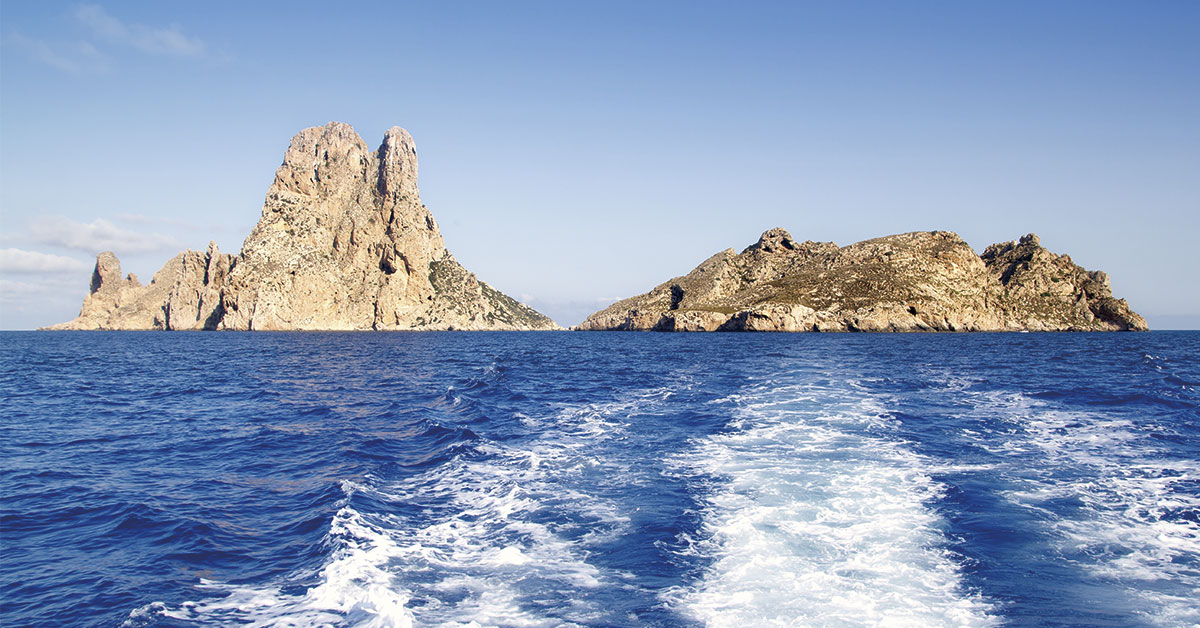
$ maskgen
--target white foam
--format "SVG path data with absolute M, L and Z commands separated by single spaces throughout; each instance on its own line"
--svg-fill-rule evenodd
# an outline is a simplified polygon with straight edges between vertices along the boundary
M 1189 486 L 1200 482 L 1200 461 L 1174 456 L 1167 447 L 1147 434 L 1157 429 L 1151 416 L 1134 416 L 1126 412 L 1086 412 L 1064 409 L 1059 404 L 1012 391 L 987 390 L 965 393 L 963 401 L 974 406 L 969 415 L 1001 423 L 988 430 L 960 430 L 960 435 L 998 459 L 990 468 L 1011 486 L 1002 496 L 1023 507 L 1038 510 L 1058 557 L 1111 589 L 1115 608 L 1132 609 L 1147 622 L 1165 626 L 1200 625 L 1200 523 L 1171 514 L 1183 512 L 1200 513 L 1200 498 Z
M 284 594 L 281 586 L 253 587 L 206 583 L 215 597 L 172 608 L 158 602 L 130 613 L 131 626 L 155 614 L 207 624 L 243 624 L 254 627 L 379 626 L 570 626 L 585 623 L 611 623 L 610 611 L 590 601 L 587 592 L 622 583 L 631 575 L 603 570 L 588 562 L 591 547 L 623 534 L 630 521 L 615 502 L 571 487 L 582 473 L 618 485 L 636 481 L 635 461 L 601 454 L 598 447 L 610 440 L 623 438 L 630 418 L 674 394 L 667 388 L 628 392 L 615 402 L 560 406 L 548 416 L 516 416 L 523 423 L 537 425 L 537 439 L 518 446 L 480 441 L 473 452 L 400 482 L 371 478 L 359 484 L 344 482 L 347 499 L 334 518 L 324 541 L 333 549 L 314 586 L 301 595 Z M 364 513 L 351 507 L 349 497 L 356 493 L 403 507 L 425 506 L 420 514 Z
M 285 594 L 279 586 L 256 587 L 232 585 L 202 580 L 201 587 L 211 590 L 216 597 L 196 602 L 187 602 L 175 609 L 156 603 L 133 612 L 127 625 L 138 625 L 154 612 L 175 619 L 221 625 L 234 624 L 257 628 L 317 628 L 335 624 L 371 628 L 405 628 L 413 625 L 413 614 L 405 607 L 411 596 L 385 568 L 389 560 L 401 554 L 401 548 L 389 537 L 364 520 L 360 514 L 347 506 L 338 511 L 326 540 L 335 540 L 336 548 L 327 564 L 321 571 L 319 584 L 298 595 Z
M 1023 398 L 1015 403 L 996 405 L 1020 410 L 1000 414 L 1014 427 L 1015 437 L 997 447 L 1000 454 L 1040 458 L 1032 474 L 1027 463 L 1013 473 L 1020 478 L 1020 488 L 1007 492 L 1009 500 L 1047 512 L 1051 534 L 1062 557 L 1125 593 L 1133 600 L 1140 600 L 1138 613 L 1153 623 L 1166 626 L 1200 625 L 1200 523 L 1171 514 L 1182 512 L 1200 513 L 1200 497 L 1185 487 L 1200 482 L 1200 460 L 1173 458 L 1167 449 L 1146 436 L 1145 430 L 1154 428 L 1122 417 L 1060 410 L 1049 404 Z M 1060 515 L 1047 502 L 1065 499 L 1078 501 L 1081 511 L 1073 516 Z
M 944 489 L 924 472 L 927 462 L 896 439 L 894 425 L 865 393 L 844 385 L 826 384 L 779 385 L 769 381 L 726 400 L 737 407 L 731 431 L 700 440 L 692 450 L 674 460 L 678 472 L 700 487 L 709 485 L 700 538 L 690 539 L 680 553 L 712 560 L 695 584 L 667 592 L 665 601 L 686 616 L 709 626 L 984 626 L 994 624 L 989 605 L 977 595 L 964 590 L 957 561 L 944 550 L 943 522 L 928 506 Z

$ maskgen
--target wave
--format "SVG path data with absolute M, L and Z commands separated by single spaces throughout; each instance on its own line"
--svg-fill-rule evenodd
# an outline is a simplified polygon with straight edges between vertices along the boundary
M 405 590 L 396 587 L 391 573 L 385 568 L 390 557 L 400 552 L 398 546 L 388 535 L 366 521 L 361 514 L 346 505 L 335 516 L 325 540 L 333 549 L 328 562 L 319 574 L 319 583 L 301 593 L 289 593 L 292 588 L 285 585 L 267 586 L 232 585 L 201 579 L 200 589 L 212 592 L 212 598 L 196 602 L 186 602 L 174 609 L 162 603 L 154 603 L 134 611 L 124 625 L 130 627 L 148 625 L 160 616 L 208 625 L 242 625 L 252 628 L 285 627 L 296 628 L 338 625 L 366 628 L 405 628 L 413 625 L 413 615 L 406 606 L 410 596 Z M 350 482 L 344 482 L 344 489 L 351 493 L 359 488 Z

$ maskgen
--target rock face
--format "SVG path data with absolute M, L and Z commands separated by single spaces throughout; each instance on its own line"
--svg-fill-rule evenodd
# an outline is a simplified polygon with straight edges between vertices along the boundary
M 91 290 L 77 319 L 48 329 L 374 330 L 426 329 L 525 330 L 558 328 L 550 319 L 504 295 L 465 270 L 445 248 L 436 221 L 420 200 L 417 185 L 417 156 L 412 137 L 398 126 L 388 130 L 380 147 L 372 152 L 349 124 L 335 123 L 304 130 L 293 138 L 268 192 L 261 217 L 237 256 L 221 255 L 212 244 L 207 253 L 185 252 L 168 262 L 148 286 L 140 286 L 133 277 L 120 281 L 120 264 L 111 252 L 99 255 Z
M 839 248 L 834 243 L 796 242 L 786 230 L 775 228 L 764 233 L 758 242 L 737 254 L 732 248 L 714 255 L 687 275 L 663 283 L 646 294 L 622 300 L 588 317 L 577 330 L 735 331 L 1104 331 L 1149 329 L 1144 320 L 1122 300 L 1113 298 L 1107 275 L 1076 266 L 1067 255 L 1056 255 L 1042 247 L 1036 235 L 1029 234 L 1018 241 L 991 245 L 981 257 L 954 233 L 940 231 L 907 233 L 869 240 Z
M 112 252 L 100 252 L 91 280 L 90 293 L 85 299 L 79 317 L 71 321 L 46 328 L 52 330 L 101 330 L 134 329 L 183 330 L 215 329 L 220 317 L 220 289 L 234 260 L 234 256 L 220 253 L 215 243 L 210 243 L 206 252 L 186 251 L 175 256 L 156 272 L 150 284 L 143 287 L 132 273 L 122 280 L 120 262 Z

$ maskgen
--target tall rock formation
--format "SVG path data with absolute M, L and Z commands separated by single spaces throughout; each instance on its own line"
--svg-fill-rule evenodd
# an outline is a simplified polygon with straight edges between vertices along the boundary
M 293 138 L 267 194 L 260 220 L 245 241 L 239 256 L 221 256 L 211 244 L 208 253 L 184 252 L 168 263 L 149 286 L 119 280 L 120 264 L 110 252 L 99 256 L 91 290 L 78 319 L 48 329 L 375 330 L 427 329 L 506 330 L 555 329 L 553 321 L 492 288 L 462 267 L 445 248 L 436 220 L 420 200 L 417 184 L 417 154 L 411 135 L 396 126 L 387 132 L 379 149 L 372 151 L 349 125 L 335 122 L 304 130 Z
M 868 240 L 840 248 L 832 243 L 796 242 L 785 229 L 765 231 L 758 242 L 737 254 L 732 248 L 714 255 L 688 274 L 663 283 L 646 294 L 622 300 L 588 317 L 577 329 L 588 330 L 735 331 L 1070 331 L 1147 330 L 1146 322 L 1123 301 L 1113 298 L 1107 275 L 1077 267 L 1067 255 L 1056 255 L 1042 247 L 1036 235 L 1030 234 L 1015 242 L 991 245 L 980 257 L 955 233 L 939 231 L 906 233 Z
M 183 330 L 215 329 L 220 318 L 220 291 L 235 256 L 220 253 L 215 243 L 210 242 L 206 252 L 188 250 L 177 255 L 156 272 L 150 284 L 143 286 L 132 273 L 122 280 L 120 262 L 112 252 L 99 253 L 90 284 L 90 294 L 85 298 L 79 318 L 46 328 L 52 330 L 107 330 L 130 329 Z

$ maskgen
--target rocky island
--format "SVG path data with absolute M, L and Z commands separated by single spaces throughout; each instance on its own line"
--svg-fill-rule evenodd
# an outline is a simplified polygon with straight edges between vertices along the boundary
M 558 329 L 552 320 L 494 289 L 463 268 L 445 247 L 436 220 L 420 200 L 417 184 L 417 155 L 412 137 L 398 126 L 388 130 L 378 150 L 372 151 L 348 124 L 334 122 L 300 132 L 292 140 L 269 188 L 260 219 L 237 255 L 221 253 L 211 242 L 206 252 L 186 251 L 169 260 L 145 286 L 133 274 L 122 278 L 119 260 L 110 252 L 100 253 L 79 317 L 46 330 L 539 330 Z
M 168 261 L 145 286 L 132 274 L 122 277 L 120 262 L 112 252 L 100 252 L 79 317 L 46 330 L 556 330 L 554 321 L 494 289 L 463 268 L 445 247 L 435 219 L 418 197 L 416 148 L 410 134 L 396 126 L 373 152 L 348 124 L 333 122 L 299 132 L 292 140 L 271 184 L 258 222 L 236 255 L 220 252 L 212 242 L 205 252 L 186 250 Z M 1049 252 L 1032 233 L 1016 241 L 991 245 L 980 256 L 956 234 L 942 230 L 886 236 L 842 247 L 830 242 L 796 242 L 786 230 L 771 229 L 739 254 L 731 248 L 712 256 L 687 275 L 663 283 L 644 295 L 625 299 L 589 316 L 576 330 L 732 331 L 1104 331 L 1148 329 L 1145 320 L 1114 296 L 1106 273 L 1082 269 L 1067 256 Z
M 990 245 L 980 256 L 956 234 L 944 231 L 906 233 L 868 240 L 843 247 L 830 242 L 796 242 L 786 230 L 778 228 L 765 232 L 757 242 L 739 253 L 730 248 L 711 257 L 685 276 L 666 281 L 645 294 L 625 299 L 589 316 L 576 330 L 727 331 L 1092 331 L 1147 330 L 1147 323 L 1122 300 L 1113 297 L 1107 274 L 1083 269 L 1065 255 L 1057 255 L 1042 247 L 1037 236 L 1029 233 L 1018 241 Z

